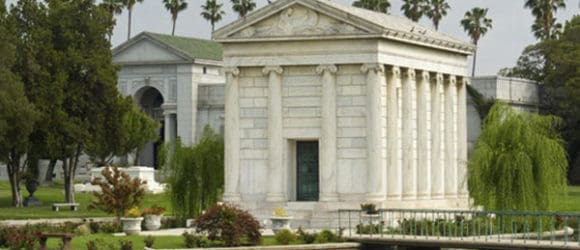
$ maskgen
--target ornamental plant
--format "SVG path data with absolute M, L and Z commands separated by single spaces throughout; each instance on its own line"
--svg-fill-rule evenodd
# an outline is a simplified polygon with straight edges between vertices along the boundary
M 151 206 L 153 207 L 148 208 L 144 208 L 143 211 L 143 215 L 162 215 L 164 213 L 165 209 L 165 208 L 155 205 Z
M 125 213 L 124 217 L 132 218 L 136 218 L 141 217 L 142 214 L 141 213 L 138 208 L 139 207 L 134 207 L 130 209 Z
M 361 205 L 360 203 L 361 210 L 365 211 L 368 214 L 377 214 L 378 212 L 376 208 L 376 204 L 372 203 L 362 203 Z
M 274 216 L 277 217 L 288 217 L 288 216 L 285 209 L 280 207 L 279 208 L 275 208 L 274 211 Z
M 197 233 L 202 233 L 208 236 L 208 240 L 222 240 L 227 247 L 235 246 L 239 246 L 243 243 L 253 245 L 258 245 L 261 240 L 260 226 L 258 221 L 250 213 L 232 205 L 223 204 L 223 205 L 218 204 L 210 208 L 203 214 L 199 216 L 194 220 L 193 225 L 196 229 Z M 242 242 L 243 239 L 247 241 Z
M 108 213 L 113 214 L 118 218 L 123 216 L 132 208 L 139 206 L 145 194 L 144 185 L 147 183 L 136 177 L 132 179 L 125 173 L 121 171 L 116 167 L 111 168 L 107 167 L 101 172 L 104 179 L 100 178 L 95 178 L 91 183 L 91 184 L 100 186 L 101 191 L 94 191 L 93 194 L 95 198 L 91 203 L 89 207 L 92 208 L 98 208 Z

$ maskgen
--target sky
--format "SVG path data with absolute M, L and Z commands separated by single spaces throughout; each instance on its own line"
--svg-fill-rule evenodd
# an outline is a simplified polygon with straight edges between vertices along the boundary
M 488 15 L 493 21 L 493 28 L 479 41 L 476 75 L 495 75 L 501 68 L 514 66 L 523 49 L 527 46 L 537 42 L 532 33 L 530 27 L 534 20 L 530 10 L 523 7 L 525 0 L 447 0 L 451 7 L 447 16 L 443 18 L 440 24 L 440 31 L 457 38 L 466 41 L 471 41 L 460 25 L 460 21 L 467 11 L 475 7 L 489 8 Z M 161 0 L 145 0 L 141 3 L 135 5 L 133 11 L 131 37 L 143 31 L 171 34 L 172 24 L 170 14 L 165 8 Z M 178 15 L 175 35 L 207 39 L 211 39 L 211 25 L 201 17 L 201 7 L 206 0 L 187 0 L 189 7 Z M 126 41 L 127 37 L 127 29 L 128 17 L 126 9 L 121 15 L 116 16 L 117 22 L 112 39 L 113 46 L 117 46 Z M 573 15 L 580 15 L 580 0 L 566 0 L 566 9 L 557 11 L 557 19 L 561 22 L 571 19 Z M 216 24 L 216 29 L 235 21 L 239 16 L 231 10 L 231 0 L 217 0 L 223 4 L 223 9 L 226 13 L 222 20 Z M 402 0 L 391 0 L 390 15 L 403 16 L 401 9 Z M 424 16 L 419 22 L 423 25 L 432 27 L 431 21 Z M 256 0 L 259 9 L 267 4 L 267 0 Z M 352 4 L 353 0 L 333 0 L 343 4 Z M 7 4 L 14 4 L 17 0 L 7 0 Z

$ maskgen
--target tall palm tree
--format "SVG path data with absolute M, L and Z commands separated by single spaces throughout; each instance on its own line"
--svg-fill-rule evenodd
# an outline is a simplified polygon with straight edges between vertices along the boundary
M 537 38 L 543 40 L 552 39 L 562 25 L 556 23 L 556 19 L 554 16 L 558 9 L 563 9 L 566 7 L 565 0 L 526 0 L 525 7 L 531 9 L 533 14 L 536 19 L 532 26 L 532 30 Z
M 425 13 L 426 5 L 428 4 L 428 0 L 403 0 L 404 3 L 401 8 L 405 16 L 415 22 L 418 22 Z
M 124 6 L 127 8 L 128 12 L 128 31 L 127 40 L 129 40 L 131 36 L 131 30 L 132 12 L 133 8 L 136 3 L 141 3 L 144 1 L 142 0 L 122 0 Z
M 352 5 L 356 7 L 367 9 L 375 11 L 384 13 L 388 13 L 390 7 L 390 3 L 389 0 L 355 0 Z
M 255 4 L 254 0 L 231 0 L 232 4 L 233 4 L 232 9 L 239 14 L 239 16 L 243 18 L 244 17 L 256 7 L 256 2 Z
M 445 1 L 447 0 L 430 0 L 430 2 L 426 5 L 425 6 L 425 15 L 428 17 L 432 20 L 436 30 L 438 30 L 440 20 L 445 16 L 447 15 L 447 11 L 450 9 L 450 5 Z
M 114 16 L 117 14 L 121 14 L 124 7 L 123 1 L 121 0 L 103 0 L 103 2 L 101 4 L 103 7 L 107 9 L 113 20 L 114 22 L 115 20 Z M 109 37 L 109 41 L 111 41 L 112 32 L 108 35 Z
M 188 5 L 186 1 L 184 0 L 163 0 L 166 9 L 171 13 L 171 17 L 173 25 L 172 30 L 172 36 L 174 36 L 176 24 L 176 22 L 179 12 L 180 12 L 186 9 Z
M 476 7 L 469 11 L 465 13 L 464 19 L 461 20 L 461 24 L 465 30 L 471 38 L 474 45 L 477 46 L 479 41 L 492 27 L 492 20 L 486 17 L 488 10 L 486 7 L 485 9 Z M 477 48 L 475 52 L 474 51 L 473 62 L 472 77 L 474 77 L 475 73 L 476 60 L 477 52 Z
M 215 23 L 219 22 L 222 18 L 222 16 L 226 14 L 225 13 L 221 8 L 222 8 L 223 4 L 219 4 L 214 0 L 206 0 L 206 1 L 205 5 L 202 5 L 203 12 L 202 10 L 201 16 L 205 19 L 210 22 L 213 33 L 215 27 Z

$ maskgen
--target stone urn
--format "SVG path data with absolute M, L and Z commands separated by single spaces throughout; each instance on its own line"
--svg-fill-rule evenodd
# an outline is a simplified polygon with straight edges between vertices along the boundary
M 161 227 L 161 220 L 163 217 L 163 215 L 162 215 L 149 214 L 144 216 L 145 218 L 145 228 L 150 231 L 157 230 Z
M 293 217 L 281 217 L 273 216 L 275 217 L 270 217 L 270 219 L 272 223 L 272 229 L 274 233 L 276 233 L 281 230 L 286 229 L 291 230 L 290 223 Z
M 29 196 L 24 199 L 23 204 L 23 205 L 28 207 L 37 206 L 42 206 L 42 203 L 39 199 L 34 196 L 34 192 L 36 191 L 39 184 L 38 180 L 32 179 L 26 179 L 25 184 L 26 190 L 28 191 L 29 195 Z
M 141 224 L 143 220 L 143 217 L 135 217 L 137 218 L 130 217 L 123 217 L 122 216 L 121 221 L 123 225 L 123 231 L 124 231 L 126 235 L 138 235 L 141 231 Z

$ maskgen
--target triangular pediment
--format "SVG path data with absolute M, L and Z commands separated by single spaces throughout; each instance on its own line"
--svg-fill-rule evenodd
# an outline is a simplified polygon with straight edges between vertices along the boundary
M 145 35 L 138 35 L 138 36 L 123 44 L 113 50 L 113 62 L 116 63 L 128 64 L 159 63 L 167 63 L 171 62 L 173 63 L 190 61 L 190 58 L 175 50 Z
M 219 40 L 237 39 L 258 38 L 300 38 L 316 36 L 338 36 L 361 35 L 376 34 L 380 29 L 373 25 L 366 23 L 357 23 L 356 20 L 348 19 L 344 14 L 332 9 L 327 6 L 320 6 L 316 1 L 292 0 L 279 0 L 269 6 L 264 8 L 219 30 L 214 33 L 214 39 Z

